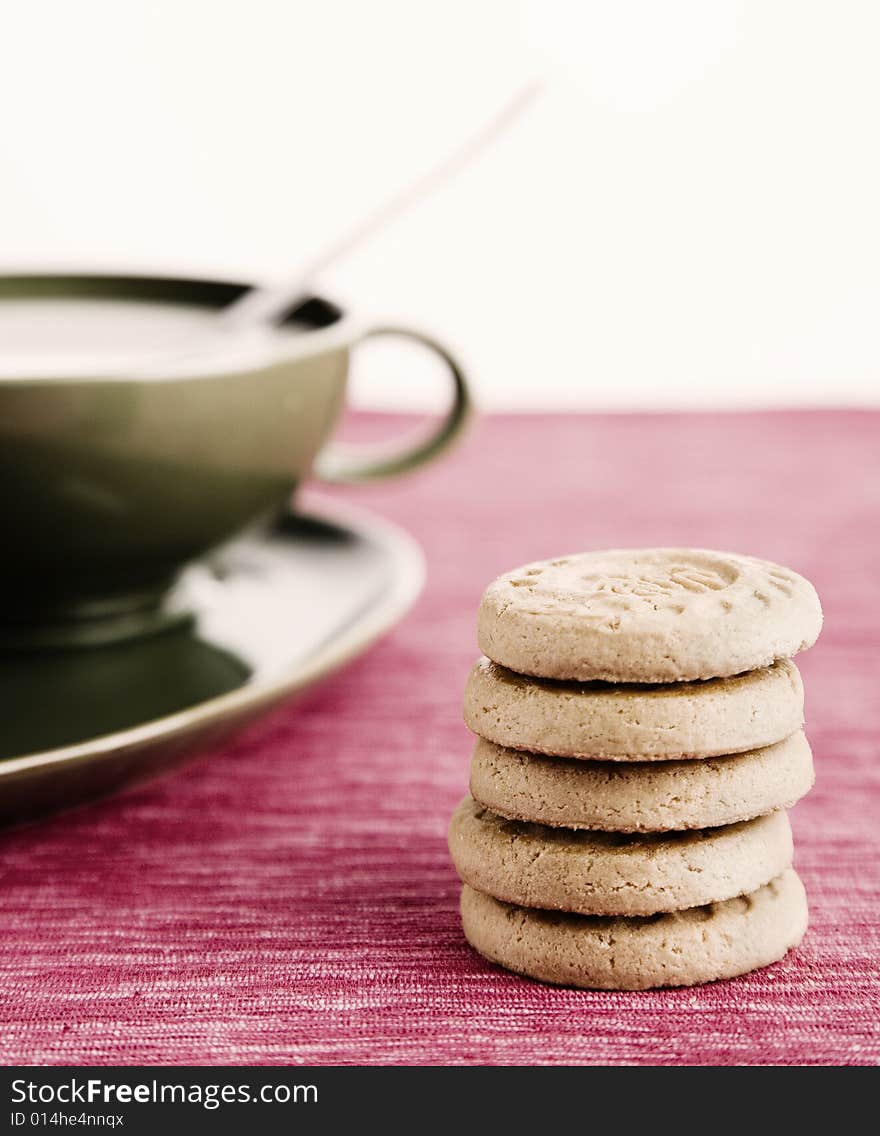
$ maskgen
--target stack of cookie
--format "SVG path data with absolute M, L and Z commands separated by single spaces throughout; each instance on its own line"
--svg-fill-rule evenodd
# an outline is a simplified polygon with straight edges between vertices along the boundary
M 463 884 L 462 914 L 466 938 L 483 956 L 521 973 L 553 983 L 609 989 L 686 985 L 737 975 L 776 961 L 801 940 L 808 915 L 803 888 L 792 867 L 792 837 L 786 812 L 813 784 L 812 759 L 803 726 L 803 686 L 791 656 L 813 644 L 821 627 L 821 609 L 813 586 L 791 571 L 754 558 L 696 550 L 653 549 L 592 553 L 528 565 L 493 581 L 482 599 L 478 641 L 486 656 L 473 667 L 465 694 L 465 721 L 478 736 L 472 762 L 470 793 L 451 820 L 450 849 Z

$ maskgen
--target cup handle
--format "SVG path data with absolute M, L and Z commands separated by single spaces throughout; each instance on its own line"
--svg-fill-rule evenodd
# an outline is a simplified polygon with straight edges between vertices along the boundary
M 462 368 L 453 356 L 436 341 L 420 332 L 397 326 L 381 326 L 368 330 L 358 338 L 358 343 L 370 338 L 399 337 L 418 342 L 440 356 L 447 366 L 453 385 L 452 402 L 442 419 L 428 437 L 403 450 L 393 444 L 383 443 L 373 445 L 332 443 L 321 452 L 315 462 L 315 475 L 327 483 L 355 483 L 392 476 L 409 471 L 432 460 L 448 447 L 464 428 L 472 409 L 471 395 Z

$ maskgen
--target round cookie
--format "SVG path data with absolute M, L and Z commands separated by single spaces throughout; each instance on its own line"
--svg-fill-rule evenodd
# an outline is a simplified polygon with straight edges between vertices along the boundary
M 788 660 L 736 676 L 691 682 L 618 685 L 600 682 L 582 683 L 524 677 L 484 658 L 477 660 L 468 677 L 464 700 L 464 721 L 473 732 L 502 746 L 558 756 L 644 761 L 724 755 L 767 746 L 801 729 L 804 713 L 804 688 L 796 666 Z
M 575 829 L 592 829 L 613 832 L 651 832 L 708 828 L 740 822 L 791 806 L 812 788 L 814 777 L 811 749 L 802 730 L 779 743 L 741 754 L 695 761 L 639 762 L 594 762 L 526 754 L 478 738 L 473 753 L 470 780 L 471 795 L 480 804 L 504 818 Z
M 656 987 L 685 986 L 741 975 L 781 959 L 788 950 L 798 945 L 806 929 L 808 915 L 804 888 L 791 868 L 753 893 L 722 902 L 649 918 L 592 917 L 532 910 L 507 904 L 465 886 L 460 900 L 465 938 L 482 956 L 511 970 L 549 983 L 597 989 L 638 990 Z
M 769 562 L 736 554 L 690 549 L 634 549 L 593 552 L 530 564 L 497 578 L 486 590 L 479 609 L 478 639 L 481 650 L 492 660 L 521 674 L 580 681 L 641 682 L 670 682 L 728 676 L 762 667 L 811 646 L 819 634 L 823 617 L 814 587 L 802 576 Z
M 751 892 L 791 866 L 793 837 L 785 811 L 720 828 L 661 834 L 623 834 L 554 828 L 503 819 L 467 796 L 453 815 L 449 831 L 449 849 L 461 880 L 487 895 L 522 906 L 600 915 L 646 915 L 692 907 Z

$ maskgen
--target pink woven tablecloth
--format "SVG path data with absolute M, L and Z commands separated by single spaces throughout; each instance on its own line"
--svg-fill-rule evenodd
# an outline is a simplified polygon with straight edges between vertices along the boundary
M 300 1063 L 875 1063 L 880 1055 L 878 984 L 880 869 L 880 412 L 801 412 L 723 415 L 507 417 L 484 420 L 452 458 L 405 481 L 353 493 L 353 498 L 403 523 L 424 543 L 430 567 L 427 591 L 410 617 L 378 647 L 300 702 L 282 710 L 234 744 L 177 774 L 72 814 L 2 835 L 2 1061 L 33 1063 L 293 1064 Z M 802 947 L 780 964 L 742 979 L 677 991 L 619 994 L 558 990 L 526 981 L 484 963 L 463 942 L 457 912 L 458 885 L 445 848 L 446 820 L 465 789 L 471 744 L 459 717 L 462 686 L 475 649 L 475 608 L 486 581 L 519 562 L 580 549 L 631 544 L 697 545 L 741 550 L 788 564 L 816 582 L 827 620 L 818 646 L 800 659 L 808 696 L 808 727 L 819 773 L 815 791 L 793 812 L 797 863 L 811 902 L 811 927 Z

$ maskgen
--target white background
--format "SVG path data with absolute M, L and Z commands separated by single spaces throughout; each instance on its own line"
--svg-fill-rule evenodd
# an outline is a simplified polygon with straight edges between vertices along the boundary
M 544 76 L 547 90 L 520 125 L 476 165 L 321 283 L 363 309 L 423 325 L 457 346 L 470 366 L 483 405 L 509 407 L 861 403 L 880 400 L 880 5 L 867 0 L 693 0 L 574 2 L 551 0 L 246 0 L 77 0 L 32 0 L 5 8 L 0 51 L 0 231 L 5 262 L 185 268 L 266 278 L 287 275 L 340 230 L 457 143 L 532 76 Z M 361 398 L 387 405 L 420 405 L 433 391 L 407 355 L 386 352 Z

